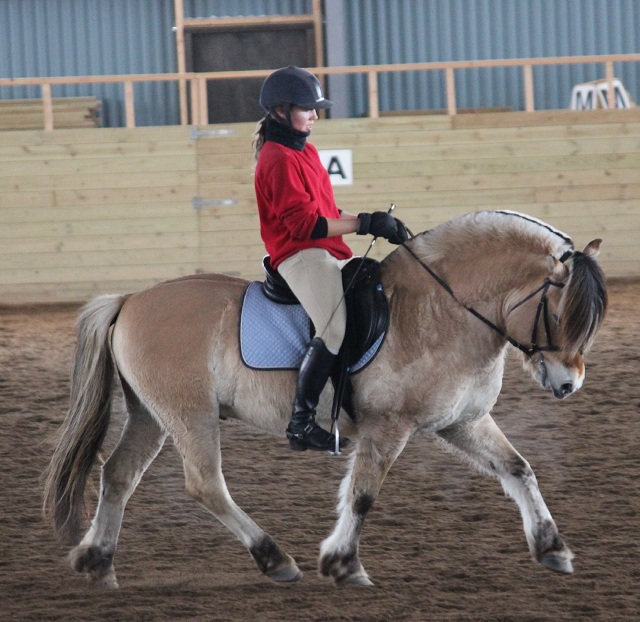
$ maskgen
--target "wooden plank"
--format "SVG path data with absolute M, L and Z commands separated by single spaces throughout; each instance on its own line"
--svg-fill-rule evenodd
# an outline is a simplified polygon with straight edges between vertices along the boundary
M 79 305 L 84 303 L 96 296 L 107 293 L 128 293 L 144 289 L 156 283 L 158 279 L 143 279 L 145 280 L 94 281 L 83 281 L 68 283 L 58 283 L 54 282 L 44 283 L 15 284 L 2 286 L 2 305 L 12 305 L 52 303 L 74 303 Z
M 254 178 L 253 171 L 245 168 L 231 170 L 219 169 L 210 169 L 204 170 L 200 169 L 198 178 L 200 185 L 215 185 L 213 184 L 227 185 L 231 184 L 238 185 L 244 184 L 254 187 Z
M 251 231 L 259 232 L 259 218 L 257 213 L 245 214 L 224 215 L 220 216 L 200 214 L 200 231 L 204 232 L 211 231 L 221 232 L 225 239 L 231 240 L 233 232 L 240 232 L 240 239 L 247 240 Z
M 510 210 L 528 214 L 549 222 L 561 220 L 575 223 L 574 227 L 589 227 L 596 224 L 603 229 L 612 230 L 627 230 L 640 229 L 637 211 L 637 203 L 630 199 L 627 203 L 626 211 L 620 208 L 617 201 L 604 202 L 596 201 L 577 203 L 537 204 L 529 202 L 524 204 L 503 202 L 503 204 L 494 206 L 479 206 L 475 208 L 471 205 L 441 205 L 429 206 L 418 204 L 398 204 L 395 212 L 397 217 L 408 223 L 418 220 L 427 220 L 433 223 L 443 222 L 451 218 L 450 214 L 465 213 L 488 210 Z M 375 205 L 369 208 L 374 209 Z
M 183 201 L 190 204 L 195 193 L 195 188 L 191 186 L 160 186 L 162 187 L 118 188 L 111 188 L 54 190 L 54 204 L 58 206 L 94 205 L 110 206 L 120 203 L 150 203 Z
M 198 155 L 198 164 L 200 172 L 213 170 L 244 169 L 253 173 L 255 162 L 251 153 L 248 150 L 238 153 L 202 154 Z
M 620 168 L 619 170 L 564 171 L 550 171 L 519 173 L 504 173 L 488 175 L 428 175 L 411 177 L 403 176 L 383 178 L 370 178 L 356 181 L 352 186 L 341 187 L 341 195 L 346 196 L 365 192 L 382 197 L 404 192 L 414 192 L 455 191 L 509 188 L 537 188 L 557 187 L 561 190 L 583 185 L 596 186 L 624 186 L 638 181 L 638 171 Z M 217 186 L 222 188 L 222 183 Z
M 116 174 L 122 178 L 129 175 L 138 176 L 150 173 L 160 173 L 195 172 L 195 155 L 178 158 L 171 155 L 163 156 L 125 157 L 56 159 L 52 160 L 30 160 L 28 169 L 29 177 L 46 175 L 57 176 L 63 176 L 77 179 L 77 175 L 99 177 Z M 2 177 L 17 178 L 23 176 L 25 172 L 24 160 L 11 161 L 5 161 L 0 168 L 0 187 L 3 183 Z
M 221 247 L 207 244 L 205 242 L 202 248 L 200 258 L 204 265 L 217 264 L 226 265 L 230 257 L 235 261 L 255 261 L 258 266 L 261 264 L 262 258 L 265 254 L 264 245 L 242 245 L 232 246 L 232 255 L 227 247 Z
M 537 209 L 542 209 L 546 214 L 563 217 L 576 217 L 576 224 L 581 224 L 588 221 L 592 218 L 611 218 L 612 222 L 607 226 L 616 226 L 619 220 L 625 222 L 627 218 L 636 219 L 636 223 L 640 226 L 638 218 L 638 199 L 604 200 L 595 195 L 588 201 L 564 202 L 537 204 Z
M 577 155 L 569 157 L 520 157 L 488 158 L 473 160 L 450 160 L 383 162 L 368 164 L 355 163 L 353 172 L 355 180 L 385 177 L 389 178 L 400 177 L 422 177 L 430 175 L 486 175 L 512 173 L 575 171 L 595 171 L 621 169 L 640 169 L 640 150 L 636 153 L 618 154 L 597 154 Z M 217 179 L 224 181 L 224 171 L 214 171 L 204 177 L 210 183 Z
M 397 133 L 346 134 L 337 139 L 324 136 L 314 136 L 312 142 L 319 149 L 327 149 L 348 148 L 356 150 L 362 148 L 377 148 L 382 151 L 417 146 L 460 144 L 485 144 L 532 140 L 538 142 L 542 140 L 567 140 L 583 138 L 595 138 L 601 136 L 640 136 L 640 123 L 619 128 L 615 131 L 609 131 L 601 126 L 592 126 L 580 127 L 574 126 L 548 127 L 546 132 L 539 128 L 510 128 L 490 130 L 461 130 L 456 132 L 424 134 L 417 132 Z
M 204 215 L 219 216 L 226 215 L 249 214 L 257 214 L 257 206 L 254 194 L 249 194 L 246 198 L 234 200 L 233 203 L 228 204 L 204 205 L 197 210 L 200 213 Z M 200 197 L 206 199 L 210 199 L 215 197 Z
M 192 248 L 174 248 L 169 250 L 156 248 L 127 250 L 119 250 L 115 252 L 67 252 L 37 253 L 33 252 L 3 257 L 2 269 L 29 270 L 38 270 L 45 266 L 49 269 L 58 269 L 62 270 L 78 268 L 97 268 L 119 266 L 130 266 L 156 264 L 183 264 L 190 263 L 196 268 L 198 260 L 198 249 L 196 245 Z
M 225 137 L 205 139 L 198 139 L 196 146 L 196 150 L 199 156 L 205 156 L 209 155 L 216 156 L 223 156 L 227 154 L 243 154 L 247 159 L 247 164 L 255 162 L 251 135 L 244 137 L 235 137 L 233 138 Z
M 500 206 L 504 204 L 526 204 L 534 202 L 535 188 L 507 188 L 503 189 L 481 189 L 454 191 L 428 191 L 424 189 L 414 192 L 396 190 L 383 192 L 376 197 L 367 192 L 345 195 L 341 193 L 336 195 L 338 205 L 347 211 L 355 213 L 362 211 L 377 209 L 392 202 L 396 203 L 399 208 L 404 209 L 415 206 L 433 209 L 442 206 L 460 205 L 465 206 Z
M 46 132 L 42 130 L 36 130 L 0 133 L 0 147 L 11 145 L 56 144 L 71 144 L 126 143 L 130 141 L 138 142 L 143 141 L 157 141 L 161 138 L 167 141 L 190 141 L 190 130 L 181 126 L 163 126 L 162 128 L 152 127 L 120 128 L 100 128 L 98 132 L 94 129 L 57 129 L 52 132 Z
M 197 182 L 197 175 L 195 171 L 188 170 L 186 171 L 165 171 L 150 173 L 129 172 L 125 175 L 119 173 L 85 174 L 47 175 L 26 175 L 14 176 L 10 182 L 5 182 L 4 186 L 12 191 L 27 191 L 45 189 L 63 190 L 68 189 L 102 189 L 175 187 L 186 186 L 194 188 Z
M 31 108 L 41 113 L 43 107 L 41 99 L 37 98 L 36 99 L 30 98 L 19 98 L 17 99 L 10 99 L 0 100 L 0 112 L 13 111 L 20 111 Z M 77 97 L 52 98 L 53 107 L 57 109 L 86 107 L 99 104 L 100 100 L 93 96 L 81 96 Z
M 543 187 L 534 189 L 535 202 L 542 203 L 586 201 L 590 201 L 597 197 L 601 200 L 619 200 L 636 199 L 640 198 L 640 183 L 631 183 L 606 185 L 592 185 L 588 184 L 579 186 L 572 186 L 568 185 L 553 187 Z
M 453 129 L 469 128 L 542 126 L 547 125 L 571 125 L 595 123 L 615 123 L 626 122 L 637 123 L 640 119 L 640 108 L 631 108 L 629 109 L 603 110 L 585 110 L 581 111 L 563 110 L 540 111 L 532 112 L 491 113 L 472 115 L 460 115 L 455 117 L 452 122 Z
M 179 232 L 192 232 L 197 230 L 195 219 L 188 219 L 180 216 L 157 219 L 156 220 L 148 218 L 142 219 L 99 220 L 56 222 L 34 222 L 4 223 L 0 231 L 0 239 L 40 237 L 49 237 L 56 236 L 63 239 L 76 236 L 121 235 L 132 235 L 148 233 L 161 233 L 166 231 Z
M 116 253 L 107 249 L 101 252 L 91 252 L 29 253 L 3 257 L 2 270 L 40 270 L 44 265 L 49 269 L 58 269 L 62 270 L 78 268 L 95 268 L 99 269 L 117 266 L 138 266 L 172 264 L 191 264 L 196 267 L 198 260 L 198 249 L 196 245 L 192 248 L 176 248 L 168 249 L 156 248 L 125 250 L 120 250 Z
M 106 253 L 118 251 L 136 250 L 153 248 L 165 251 L 175 248 L 197 248 L 200 242 L 198 233 L 193 231 L 182 232 L 157 231 L 138 234 L 133 235 L 113 234 L 73 237 L 28 237 L 9 239 L 3 239 L 0 248 L 0 266 L 4 265 L 5 255 L 27 255 L 31 253 L 94 252 Z
M 237 200 L 255 200 L 255 192 L 253 184 L 246 183 L 242 184 L 232 183 L 234 184 L 214 183 L 210 184 L 200 181 L 198 186 L 200 198 L 207 199 L 217 199 L 224 200 L 228 199 Z
M 474 160 L 505 157 L 568 156 L 595 154 L 600 154 L 615 158 L 620 154 L 640 153 L 640 134 L 636 136 L 613 136 L 605 138 L 585 138 L 566 140 L 556 140 L 522 141 L 514 140 L 486 143 L 456 143 L 450 144 L 434 143 L 406 146 L 400 150 L 382 149 L 378 147 L 359 147 L 353 151 L 353 164 L 379 162 L 405 162 L 441 160 Z M 218 160 L 223 159 L 217 155 Z M 211 169 L 217 168 L 211 165 Z
M 195 218 L 193 207 L 184 203 L 167 203 L 120 204 L 112 206 L 109 210 L 105 210 L 103 206 L 63 207 L 48 205 L 33 205 L 26 207 L 5 207 L 0 210 L 0 223 L 39 222 L 43 223 L 91 220 L 120 220 L 148 218 L 156 220 L 168 217 Z
M 66 144 L 62 143 L 56 144 L 4 145 L 0 151 L 0 162 L 43 160 L 49 161 L 54 159 L 69 160 L 81 159 L 85 160 L 113 158 L 142 157 L 161 157 L 172 156 L 176 158 L 192 158 L 195 164 L 195 141 L 168 141 L 158 140 L 152 141 L 110 142 L 82 144 L 84 143 Z
M 264 278 L 264 273 L 262 267 L 262 255 L 259 259 L 253 258 L 246 260 L 236 260 L 230 257 L 223 261 L 210 263 L 205 261 L 202 265 L 202 272 L 207 273 L 218 273 L 250 280 L 257 280 L 262 281 Z
M 53 207 L 55 204 L 55 199 L 54 192 L 50 190 L 33 191 L 13 192 L 3 189 L 0 183 L 0 215 L 3 210 L 11 208 L 48 207 Z
M 212 30 L 217 28 L 222 29 L 243 27 L 248 28 L 266 25 L 313 25 L 314 21 L 314 16 L 310 14 L 293 14 L 289 15 L 268 15 L 258 16 L 222 17 L 198 18 L 184 18 L 184 27 L 188 30 L 194 30 L 203 29 Z
M 20 284 L 55 283 L 72 283 L 80 281 L 115 281 L 142 280 L 159 281 L 191 274 L 197 270 L 197 266 L 188 262 L 183 264 L 173 263 L 158 265 L 153 264 L 120 266 L 100 266 L 78 267 L 66 269 L 44 267 L 37 269 L 24 269 L 0 270 L 0 283 L 11 285 Z

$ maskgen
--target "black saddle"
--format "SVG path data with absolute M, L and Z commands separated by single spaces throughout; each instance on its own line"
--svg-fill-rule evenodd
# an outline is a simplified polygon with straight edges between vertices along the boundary
M 342 270 L 343 288 L 345 292 L 345 301 L 347 309 L 347 323 L 345 339 L 338 358 L 347 368 L 357 363 L 387 329 L 389 321 L 389 304 L 382 287 L 379 275 L 380 262 L 369 258 L 353 258 Z M 263 260 L 263 266 L 265 271 L 264 292 L 269 299 L 280 304 L 300 304 L 284 279 L 271 265 L 268 254 Z

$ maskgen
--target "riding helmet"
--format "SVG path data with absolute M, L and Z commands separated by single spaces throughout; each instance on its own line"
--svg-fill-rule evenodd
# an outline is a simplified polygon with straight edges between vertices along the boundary
M 259 99 L 260 106 L 267 112 L 273 113 L 275 107 L 279 105 L 288 104 L 310 109 L 326 109 L 332 106 L 333 102 L 324 98 L 320 83 L 316 77 L 310 72 L 295 66 L 288 66 L 275 71 L 266 78 L 262 86 Z

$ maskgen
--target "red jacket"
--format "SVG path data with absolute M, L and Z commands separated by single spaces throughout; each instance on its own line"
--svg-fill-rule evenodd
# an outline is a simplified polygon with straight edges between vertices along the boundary
M 338 259 L 347 259 L 354 255 L 341 236 L 310 239 L 319 216 L 330 218 L 339 218 L 340 214 L 335 202 L 329 176 L 322 165 L 315 147 L 307 141 L 302 152 L 271 141 L 266 141 L 260 151 L 255 174 L 255 187 L 262 237 L 273 268 L 302 249 L 322 247 Z

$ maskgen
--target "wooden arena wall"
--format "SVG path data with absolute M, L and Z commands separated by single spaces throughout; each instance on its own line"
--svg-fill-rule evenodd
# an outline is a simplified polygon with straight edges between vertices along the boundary
M 200 128 L 171 127 L 0 132 L 0 304 L 84 301 L 100 293 L 129 292 L 166 279 L 203 271 L 223 272 L 248 278 L 261 278 L 262 247 L 254 201 L 251 141 L 253 123 Z M 334 188 L 339 207 L 351 212 L 387 209 L 391 201 L 397 204 L 396 215 L 417 233 L 456 215 L 483 209 L 511 209 L 537 216 L 571 235 L 579 248 L 595 237 L 603 237 L 602 262 L 608 277 L 640 277 L 640 108 L 618 111 L 569 111 L 443 115 L 410 115 L 372 119 L 319 120 L 311 140 L 320 149 L 348 149 L 352 151 L 354 184 Z M 372 249 L 371 256 L 381 258 L 393 248 L 381 240 Z M 370 240 L 350 237 L 355 252 L 364 253 Z

